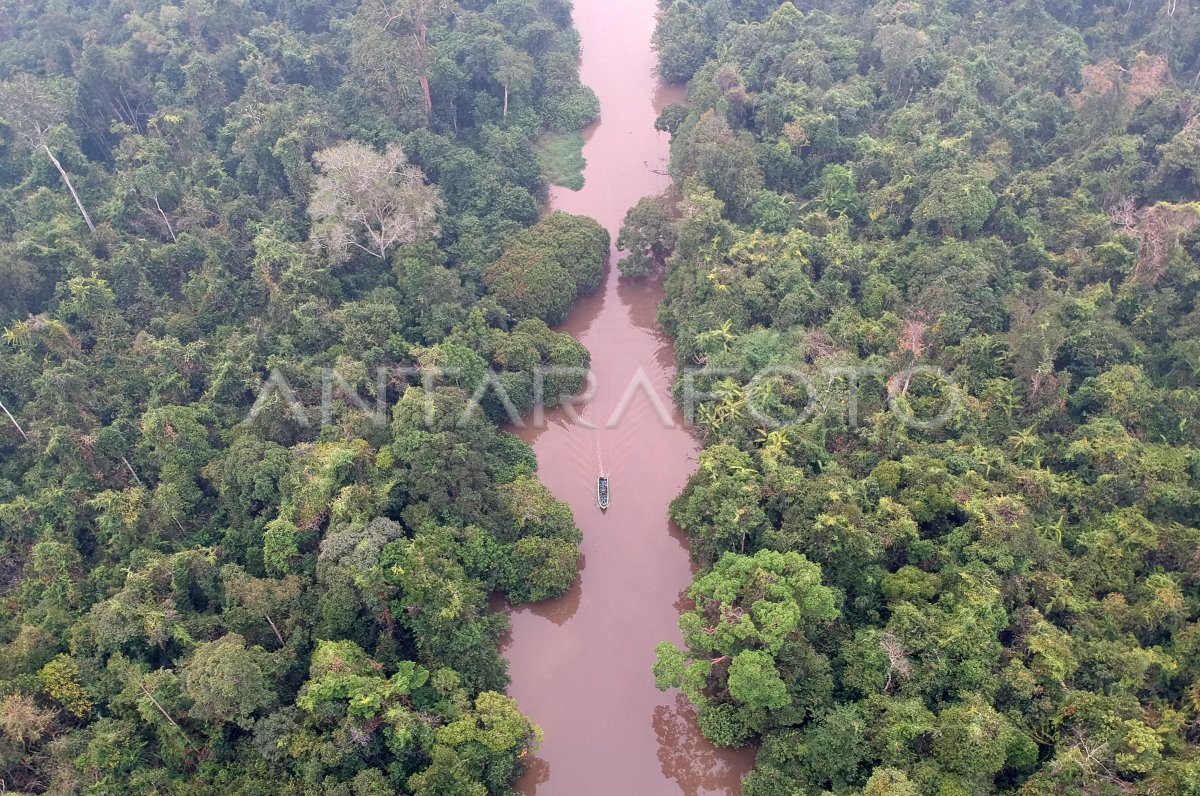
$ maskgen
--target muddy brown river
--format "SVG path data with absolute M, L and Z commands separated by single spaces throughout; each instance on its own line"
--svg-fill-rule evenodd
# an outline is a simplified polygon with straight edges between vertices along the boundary
M 656 282 L 619 280 L 615 253 L 598 293 L 580 302 L 562 328 L 591 350 L 595 394 L 572 415 L 548 411 L 544 427 L 516 430 L 537 452 L 540 478 L 557 497 L 569 503 L 584 534 L 582 567 L 574 588 L 560 599 L 511 610 L 512 631 L 503 644 L 513 680 L 509 692 L 547 736 L 518 788 L 523 794 L 581 796 L 592 794 L 735 794 L 753 759 L 749 752 L 716 749 L 699 734 L 691 709 L 679 694 L 655 690 L 651 669 L 657 643 L 679 639 L 677 619 L 692 572 L 685 536 L 668 521 L 667 506 L 696 467 L 697 442 L 683 426 L 668 394 L 675 363 L 671 342 L 658 331 L 653 318 L 662 293 Z M 624 212 L 642 197 L 667 189 L 668 135 L 655 132 L 654 121 L 663 105 L 682 101 L 683 89 L 660 84 L 650 43 L 656 6 L 655 0 L 575 0 L 575 21 L 583 40 L 582 80 L 599 94 L 603 118 L 586 132 L 586 184 L 582 191 L 553 190 L 553 208 L 597 218 L 616 237 Z M 601 468 L 611 476 L 611 508 L 602 515 L 596 504 L 596 478 Z

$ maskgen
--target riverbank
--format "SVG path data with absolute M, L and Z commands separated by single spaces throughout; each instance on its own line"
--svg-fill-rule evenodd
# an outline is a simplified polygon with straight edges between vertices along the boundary
M 562 328 L 590 349 L 596 390 L 574 418 L 559 410 L 538 430 L 516 431 L 537 451 L 540 478 L 555 496 L 569 503 L 584 534 L 582 569 L 574 588 L 562 598 L 511 611 L 512 629 L 504 647 L 513 680 L 509 692 L 547 737 L 517 789 L 526 794 L 736 794 L 753 754 L 713 748 L 700 734 L 689 706 L 677 695 L 657 691 L 651 672 L 656 644 L 679 637 L 677 618 L 693 572 L 684 536 L 667 521 L 667 506 L 693 472 L 698 445 L 677 416 L 668 391 L 674 374 L 674 349 L 654 323 L 662 292 L 658 283 L 619 281 L 615 251 L 600 290 L 577 305 Z M 656 58 L 650 46 L 656 6 L 653 0 L 578 0 L 574 19 L 583 39 L 582 81 L 598 92 L 602 120 L 585 132 L 586 182 L 582 191 L 552 190 L 552 208 L 596 218 L 616 237 L 624 213 L 640 198 L 667 190 L 668 134 L 655 132 L 654 122 L 662 106 L 683 100 L 683 87 L 662 85 L 655 76 Z M 595 478 L 601 469 L 612 476 L 612 507 L 603 515 L 595 505 Z

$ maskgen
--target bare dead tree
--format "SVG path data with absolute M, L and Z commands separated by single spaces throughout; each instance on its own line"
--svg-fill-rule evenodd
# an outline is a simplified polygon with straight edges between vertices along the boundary
M 893 396 L 906 394 L 911 382 L 912 374 L 906 369 L 919 360 L 929 347 L 924 338 L 929 326 L 923 315 L 919 314 L 905 321 L 898 340 L 896 357 L 902 360 L 905 369 L 891 378 L 888 383 L 889 394 Z
M 126 457 L 122 456 L 121 460 L 132 476 L 139 487 L 146 487 Z M 178 518 L 176 514 L 171 514 L 171 518 L 181 533 L 186 534 L 186 530 Z
M 897 679 L 904 679 L 910 674 L 911 666 L 907 651 L 900 640 L 893 633 L 883 631 L 880 635 L 880 643 L 889 660 L 889 668 L 884 689 L 885 693 L 890 693 Z
M 383 154 L 357 142 L 346 142 L 313 154 L 321 170 L 307 211 L 314 222 L 312 238 L 326 247 L 336 260 L 344 260 L 352 246 L 383 260 L 393 245 L 425 240 L 440 234 L 435 217 L 442 203 L 435 189 L 427 185 L 421 169 L 408 163 L 404 152 L 397 146 L 390 146 Z
M 1182 238 L 1200 225 L 1200 202 L 1182 205 L 1163 202 L 1139 209 L 1135 200 L 1130 197 L 1113 206 L 1109 212 L 1110 221 L 1116 229 L 1135 238 L 1138 246 L 1136 263 L 1133 274 L 1134 279 L 1153 285 L 1157 283 L 1165 273 L 1169 256 Z
M 1116 773 L 1111 765 L 1112 754 L 1108 742 L 1099 742 L 1091 738 L 1087 732 L 1077 726 L 1072 733 L 1069 745 L 1058 754 L 1051 767 L 1051 772 L 1056 775 L 1069 766 L 1078 766 L 1086 780 L 1105 782 L 1118 788 L 1121 792 L 1132 793 L 1136 790 L 1133 784 Z
M 175 232 L 167 215 L 163 210 L 159 202 L 158 195 L 154 194 L 152 198 L 156 208 L 162 219 L 170 235 L 173 242 L 177 242 L 177 238 Z
M 121 460 L 124 464 L 134 479 L 135 483 L 140 487 L 144 487 L 144 485 L 140 478 L 126 457 L 122 456 Z

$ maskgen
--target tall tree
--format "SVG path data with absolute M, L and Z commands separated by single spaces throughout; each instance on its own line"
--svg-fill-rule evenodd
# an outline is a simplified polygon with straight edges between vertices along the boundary
M 506 119 L 508 111 L 510 91 L 515 90 L 519 91 L 528 89 L 531 85 L 535 74 L 535 66 L 532 58 L 522 51 L 512 47 L 506 47 L 500 51 L 497 58 L 496 77 L 503 87 L 503 115 Z
M 630 252 L 618 264 L 622 274 L 628 277 L 643 276 L 661 269 L 675 245 L 678 224 L 667 196 L 650 196 L 642 199 L 626 213 L 617 240 L 617 250 Z
M 419 167 L 409 164 L 400 146 L 391 145 L 382 154 L 365 145 L 354 142 L 346 142 L 313 154 L 321 172 L 308 207 L 308 214 L 313 220 L 313 238 L 324 245 L 336 260 L 344 262 L 352 246 L 381 259 L 386 258 L 388 250 L 395 245 L 430 239 L 440 234 L 435 215 L 443 204 L 437 191 L 426 184 L 424 174 Z
M 69 191 L 90 231 L 95 232 L 95 227 L 69 176 L 49 145 L 49 135 L 54 126 L 63 122 L 74 102 L 74 90 L 63 79 L 39 80 L 27 74 L 19 74 L 12 79 L 0 85 L 0 112 L 5 120 L 31 149 L 43 151 L 54 166 Z
M 376 85 L 387 91 L 396 92 L 397 66 L 403 66 L 409 77 L 415 72 L 421 88 L 426 117 L 433 110 L 429 74 L 434 59 L 428 37 L 429 27 L 449 13 L 451 5 L 447 0 L 374 0 L 363 4 L 355 18 L 355 41 L 352 47 L 353 61 L 358 69 L 374 76 Z

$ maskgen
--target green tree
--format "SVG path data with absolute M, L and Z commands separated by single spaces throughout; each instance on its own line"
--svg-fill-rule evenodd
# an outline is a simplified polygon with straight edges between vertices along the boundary
M 726 118 L 712 110 L 704 112 L 694 124 L 681 129 L 677 135 L 678 141 L 672 148 L 672 174 L 678 178 L 696 175 L 712 188 L 717 197 L 739 211 L 747 208 L 758 190 L 764 188 L 764 178 L 753 139 L 748 133 L 733 130 Z
M 196 718 L 216 724 L 232 722 L 247 728 L 256 713 L 275 704 L 277 695 L 272 683 L 273 668 L 268 654 L 259 647 L 247 648 L 243 637 L 230 633 L 215 641 L 199 644 L 183 666 L 182 673 L 184 692 L 194 702 L 190 712 Z
M 539 318 L 549 324 L 557 324 L 565 318 L 574 300 L 577 288 L 572 274 L 551 253 L 528 246 L 519 244 L 507 248 L 502 257 L 486 270 L 485 281 L 489 290 L 511 316 L 520 318 L 527 317 Z
M 662 269 L 675 246 L 677 221 L 666 197 L 662 196 L 644 197 L 626 213 L 617 241 L 617 250 L 629 252 L 619 263 L 620 272 L 627 277 L 641 277 Z
M 804 714 L 814 696 L 821 702 L 828 698 L 812 692 L 826 663 L 809 642 L 821 627 L 839 617 L 836 593 L 821 584 L 821 569 L 797 553 L 780 553 L 764 550 L 748 557 L 726 552 L 687 592 L 696 607 L 679 618 L 685 646 L 683 651 L 668 643 L 659 645 L 654 670 L 656 685 L 663 690 L 678 686 L 697 707 L 702 730 L 714 743 L 735 745 L 774 726 L 780 718 Z
M 503 117 L 507 119 L 509 104 L 509 98 L 512 91 L 522 92 L 527 91 L 532 84 L 535 74 L 535 68 L 533 60 L 529 55 L 513 47 L 506 47 L 497 55 L 496 78 L 503 88 Z
M 937 222 L 944 235 L 976 233 L 981 230 L 996 207 L 997 198 L 988 186 L 988 180 L 976 174 L 964 174 L 952 171 L 945 171 L 933 176 L 927 194 L 914 211 L 913 220 L 918 223 Z

